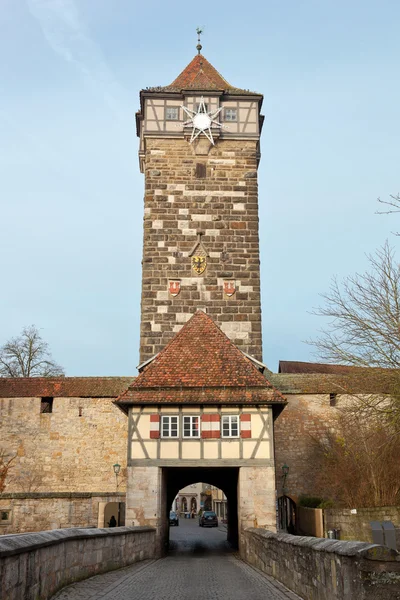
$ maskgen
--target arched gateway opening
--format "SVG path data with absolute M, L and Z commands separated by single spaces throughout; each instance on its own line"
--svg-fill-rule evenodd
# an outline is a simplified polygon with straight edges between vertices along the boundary
M 171 506 L 179 490 L 188 485 L 195 483 L 199 481 L 203 481 L 222 490 L 227 498 L 227 539 L 230 545 L 234 548 L 238 548 L 238 492 L 239 468 L 235 467 L 163 467 L 162 472 L 163 491 L 162 495 L 164 507 L 163 514 L 163 523 L 162 528 L 164 540 L 164 547 L 167 552 L 169 537 L 169 532 L 168 519 Z

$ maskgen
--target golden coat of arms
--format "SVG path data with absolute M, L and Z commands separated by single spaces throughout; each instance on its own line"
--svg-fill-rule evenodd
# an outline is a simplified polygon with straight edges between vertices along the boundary
M 192 268 L 195 272 L 196 274 L 201 275 L 205 270 L 207 265 L 206 258 L 207 257 L 201 256 L 192 256 Z

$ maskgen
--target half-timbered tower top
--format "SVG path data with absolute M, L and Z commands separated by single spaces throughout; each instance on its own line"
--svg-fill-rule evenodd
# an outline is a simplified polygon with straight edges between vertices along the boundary
M 190 110 L 196 111 L 201 99 L 204 98 L 206 112 L 212 113 L 221 110 L 223 123 L 222 129 L 218 132 L 215 123 L 211 126 L 214 138 L 219 137 L 229 139 L 245 138 L 250 139 L 259 139 L 264 118 L 260 113 L 263 98 L 262 94 L 233 86 L 228 82 L 202 54 L 197 54 L 192 60 L 171 84 L 164 86 L 155 86 L 142 89 L 140 93 L 140 109 L 136 114 L 136 122 L 137 134 L 140 139 L 139 159 L 141 171 L 145 170 L 145 146 L 147 137 L 160 137 L 183 137 L 187 136 L 191 125 L 185 122 L 186 115 L 182 103 Z

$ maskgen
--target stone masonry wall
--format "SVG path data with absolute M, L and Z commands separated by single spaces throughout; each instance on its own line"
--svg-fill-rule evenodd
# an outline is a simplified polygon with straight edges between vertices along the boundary
M 111 502 L 125 502 L 125 493 L 99 493 L 95 494 L 89 493 L 66 493 L 35 493 L 25 494 L 21 493 L 9 494 L 0 494 L 0 513 L 9 515 L 9 520 L 0 520 L 0 535 L 15 533 L 22 533 L 74 527 L 98 527 L 99 505 Z
M 70 584 L 97 574 L 121 568 L 141 560 L 155 558 L 154 545 L 155 529 L 143 527 L 120 527 L 111 529 L 70 529 L 0 538 L 0 596 L 2 600 L 48 600 L 60 589 Z
M 258 219 L 257 141 L 218 140 L 208 153 L 195 154 L 196 145 L 182 139 L 148 138 L 146 142 L 145 174 L 144 223 L 140 359 L 144 361 L 160 351 L 197 309 L 203 309 L 217 322 L 225 333 L 243 350 L 258 359 L 262 357 Z M 199 238 L 203 247 L 193 253 L 207 256 L 207 269 L 198 276 L 192 268 L 190 254 Z M 169 280 L 180 280 L 181 290 L 176 297 L 169 293 Z M 235 281 L 236 291 L 231 297 L 224 294 L 224 280 Z M 206 178 L 196 178 L 196 164 L 204 165 Z
M 282 583 L 302 598 L 309 600 L 400 600 L 400 556 L 398 552 L 381 546 L 358 542 L 347 542 L 274 533 L 259 529 L 247 529 L 244 533 L 244 543 L 241 549 L 241 557 L 249 563 Z
M 41 398 L 0 398 L 0 448 L 4 448 L 10 456 L 16 454 L 17 458 L 11 463 L 6 483 L 6 492 L 116 492 L 116 480 L 112 464 L 119 463 L 122 467 L 119 479 L 119 491 L 125 490 L 125 475 L 127 448 L 127 418 L 113 403 L 113 398 L 56 398 L 53 402 L 53 413 L 40 413 Z
M 340 529 L 340 539 L 345 540 L 355 540 L 372 542 L 372 538 L 371 521 L 391 521 L 396 528 L 400 528 L 400 507 L 356 508 L 356 514 L 352 513 L 350 509 L 324 509 L 325 532 L 331 529 Z
M 239 537 L 239 547 L 243 542 L 243 533 L 247 527 L 261 527 L 275 531 L 276 529 L 276 515 L 275 480 L 273 467 L 266 467 L 259 466 L 255 467 L 240 467 L 239 472 L 238 501 Z
M 308 395 L 285 394 L 289 402 L 274 423 L 275 459 L 278 495 L 282 495 L 282 485 L 283 481 L 281 467 L 286 463 L 289 467 L 289 473 L 285 482 L 285 494 L 293 496 L 296 502 L 299 495 L 317 496 L 318 491 L 315 486 L 315 470 L 319 468 L 316 459 L 315 440 L 323 439 L 326 430 L 333 422 L 337 414 L 337 408 L 330 406 L 328 394 Z

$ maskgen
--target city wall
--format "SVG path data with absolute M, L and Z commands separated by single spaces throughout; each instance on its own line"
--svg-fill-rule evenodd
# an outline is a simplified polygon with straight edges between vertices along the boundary
M 242 558 L 268 575 L 275 578 L 301 597 L 310 600 L 342 600 L 346 598 L 361 600 L 400 600 L 400 553 L 385 547 L 361 542 L 348 542 L 307 537 L 294 536 L 287 534 L 276 534 L 265 530 L 250 528 L 244 531 L 244 543 L 241 550 Z
M 400 528 L 400 506 L 396 507 L 383 507 L 357 508 L 355 513 L 350 509 L 346 508 L 338 509 L 324 509 L 324 515 L 325 531 L 332 529 L 340 529 L 340 539 L 345 540 L 356 540 L 372 542 L 372 538 L 371 521 L 391 521 L 396 528 Z
M 277 473 L 277 483 L 278 495 L 282 495 L 282 479 L 280 471 L 283 464 L 287 464 L 290 470 L 285 483 L 285 493 L 290 496 L 295 495 L 295 502 L 300 495 L 316 496 L 315 477 L 318 466 L 316 447 L 316 441 L 324 438 L 327 428 L 333 424 L 337 416 L 337 408 L 330 406 L 329 394 L 288 394 L 285 389 L 284 394 L 288 400 L 288 404 L 276 420 L 274 426 L 275 452 L 275 458 Z M 274 385 L 280 384 L 280 376 L 276 374 L 272 380 Z
M 125 503 L 125 493 L 121 492 L 97 493 L 84 492 L 80 493 L 67 492 L 51 493 L 6 493 L 0 494 L 0 536 L 5 534 L 41 531 L 74 527 L 106 527 L 104 516 L 105 507 L 110 503 Z
M 155 530 L 148 527 L 120 527 L 111 529 L 68 529 L 12 536 L 3 536 L 0 540 L 0 596 L 2 600 L 47 600 L 60 589 L 74 582 L 102 573 L 123 567 L 138 561 L 153 558 L 155 545 Z
M 112 465 L 118 462 L 121 466 L 121 474 L 118 481 L 119 490 L 125 490 L 125 479 L 127 436 L 127 418 L 113 403 L 114 397 L 105 398 L 85 397 L 53 397 L 52 412 L 45 413 L 41 412 L 41 397 L 4 398 L 0 400 L 0 449 L 4 449 L 10 457 L 15 456 L 7 475 L 5 492 L 92 492 L 96 491 L 111 492 L 116 491 L 116 479 Z

